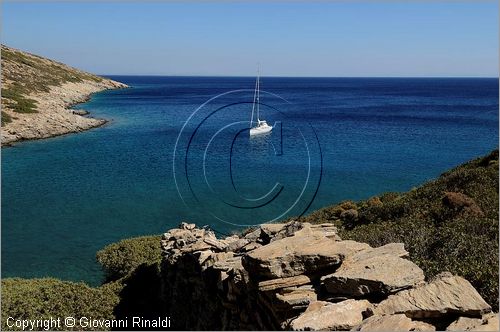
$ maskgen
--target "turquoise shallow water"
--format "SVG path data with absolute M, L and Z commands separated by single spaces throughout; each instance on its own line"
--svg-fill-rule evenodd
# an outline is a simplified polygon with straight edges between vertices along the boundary
M 241 91 L 215 99 L 194 115 L 184 128 L 174 156 L 174 147 L 185 123 L 197 108 L 212 97 L 230 90 L 253 88 L 253 78 L 163 77 L 114 77 L 130 85 L 131 89 L 102 92 L 80 107 L 90 111 L 93 116 L 112 120 L 106 126 L 81 133 L 32 142 L 24 142 L 2 150 L 2 277 L 36 277 L 51 276 L 69 280 L 82 280 L 95 285 L 102 281 L 102 272 L 95 261 L 95 252 L 107 244 L 126 237 L 160 233 L 184 220 L 210 226 L 224 233 L 239 229 L 239 225 L 265 221 L 283 216 L 295 215 L 346 199 L 362 199 L 386 191 L 405 191 L 467 160 L 488 152 L 498 146 L 498 79 L 459 79 L 263 78 L 261 88 L 285 98 L 288 102 L 268 94 L 263 95 L 263 117 L 272 124 L 278 123 L 272 135 L 250 141 L 244 131 L 250 116 L 252 91 Z M 276 189 L 266 198 L 257 201 L 276 185 Z M 215 134 L 227 124 L 227 129 Z M 248 208 L 260 204 L 260 209 Z

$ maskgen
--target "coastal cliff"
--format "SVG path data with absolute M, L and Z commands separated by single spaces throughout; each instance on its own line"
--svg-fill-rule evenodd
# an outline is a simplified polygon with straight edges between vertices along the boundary
M 85 102 L 93 93 L 109 89 L 126 88 L 125 84 L 91 74 L 45 58 L 1 45 L 1 52 L 2 71 L 1 76 L 2 88 L 1 92 L 2 100 L 1 118 L 2 122 L 2 135 L 1 142 L 2 146 L 11 144 L 17 141 L 47 138 L 74 132 L 78 132 L 103 125 L 107 120 L 82 116 L 80 112 L 71 110 L 72 106 L 78 103 Z
M 426 282 L 422 269 L 408 259 L 409 255 L 402 243 L 392 243 L 376 248 L 364 243 L 341 239 L 334 224 L 312 224 L 292 221 L 285 224 L 265 224 L 241 236 L 236 235 L 218 239 L 212 231 L 198 228 L 193 224 L 182 223 L 177 229 L 172 229 L 163 235 L 162 246 L 164 256 L 160 270 L 162 298 L 165 304 L 164 315 L 170 316 L 173 328 L 183 330 L 303 330 L 410 331 L 461 330 L 498 330 L 498 316 L 467 280 L 449 273 L 442 273 Z

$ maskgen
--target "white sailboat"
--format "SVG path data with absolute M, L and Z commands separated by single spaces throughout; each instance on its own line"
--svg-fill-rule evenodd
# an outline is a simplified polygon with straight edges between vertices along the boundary
M 260 97 L 260 85 L 259 72 L 257 76 L 254 96 L 252 110 L 252 114 L 250 122 L 250 136 L 254 136 L 263 134 L 271 132 L 273 127 L 267 124 L 266 120 L 260 120 L 260 109 L 259 105 Z M 253 118 L 255 112 L 256 112 L 257 121 L 255 127 L 254 124 Z

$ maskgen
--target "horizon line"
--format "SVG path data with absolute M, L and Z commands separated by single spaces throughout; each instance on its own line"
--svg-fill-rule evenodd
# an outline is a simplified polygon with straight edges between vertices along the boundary
M 458 78 L 467 79 L 500 79 L 500 76 L 293 76 L 271 75 L 266 76 L 262 76 L 260 77 L 277 78 L 414 78 L 412 79 L 421 78 L 431 78 L 454 79 L 460 79 Z M 255 78 L 255 75 L 180 75 L 158 74 L 96 74 L 96 75 L 105 77 L 118 76 L 143 77 L 204 77 L 211 78 L 215 77 L 226 78 Z

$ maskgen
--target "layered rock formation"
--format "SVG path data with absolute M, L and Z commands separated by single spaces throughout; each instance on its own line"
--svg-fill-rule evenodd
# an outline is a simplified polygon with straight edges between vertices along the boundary
M 1 144 L 6 145 L 22 140 L 40 139 L 84 130 L 103 125 L 107 120 L 85 117 L 86 113 L 69 110 L 72 105 L 86 101 L 92 93 L 108 89 L 114 89 L 128 87 L 124 84 L 93 75 L 48 59 L 7 47 L 2 44 L 2 71 L 1 75 L 2 89 L 2 133 Z
M 332 224 L 313 225 L 308 223 L 291 222 L 286 224 L 266 224 L 241 236 L 235 235 L 219 240 L 210 229 L 196 228 L 194 224 L 182 224 L 164 234 L 162 244 L 164 258 L 161 265 L 162 297 L 165 302 L 164 312 L 172 318 L 172 326 L 177 329 L 218 329 L 249 330 L 254 329 L 275 330 L 282 329 L 305 330 L 398 330 L 403 331 L 447 329 L 498 329 L 498 319 L 491 312 L 491 308 L 465 279 L 444 273 L 427 283 L 421 269 L 406 258 L 408 254 L 402 244 L 395 243 L 376 248 L 363 243 L 341 240 Z

